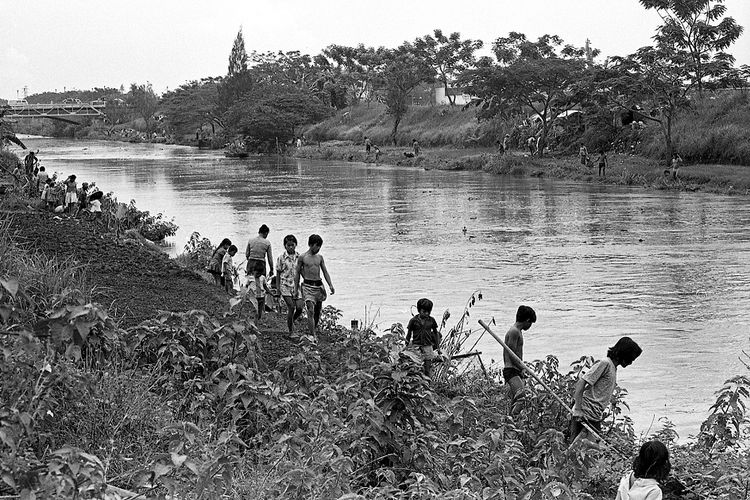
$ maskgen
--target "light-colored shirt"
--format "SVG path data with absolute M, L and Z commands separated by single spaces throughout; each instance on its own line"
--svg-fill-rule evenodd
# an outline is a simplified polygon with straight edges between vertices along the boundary
M 89 208 L 92 213 L 101 212 L 101 201 L 97 199 L 98 200 L 94 200 L 89 203 Z
M 232 277 L 233 260 L 231 254 L 227 251 L 222 259 L 221 270 L 221 276 L 225 277 Z
M 620 482 L 615 500 L 662 500 L 663 496 L 657 481 L 651 478 L 636 478 L 631 471 L 630 473 L 624 476 Z
M 285 251 L 285 252 L 277 258 L 276 271 L 280 279 L 280 292 L 282 296 L 292 296 L 294 289 L 294 275 L 297 263 L 300 254 L 296 252 L 292 255 Z
M 246 256 L 248 259 L 261 260 L 265 260 L 267 252 L 271 245 L 271 244 L 267 239 L 260 236 L 257 236 L 249 241 L 247 247 L 246 252 Z
M 608 357 L 596 362 L 581 378 L 590 385 L 584 389 L 582 396 L 582 404 L 581 408 L 584 418 L 590 420 L 598 421 L 602 419 L 604 410 L 609 404 L 616 385 L 616 376 L 617 372 L 616 367 L 610 358 Z

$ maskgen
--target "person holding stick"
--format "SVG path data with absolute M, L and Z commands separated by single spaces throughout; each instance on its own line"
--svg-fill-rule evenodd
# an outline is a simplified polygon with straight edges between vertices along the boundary
M 616 384 L 617 366 L 628 367 L 642 352 L 640 346 L 629 337 L 621 337 L 614 346 L 608 349 L 606 358 L 595 363 L 577 382 L 573 393 L 574 403 L 570 428 L 570 440 L 572 443 L 583 430 L 588 427 L 600 434 L 604 410 L 609 406 Z
M 517 413 L 521 408 L 525 394 L 523 355 L 523 331 L 529 329 L 532 324 L 536 322 L 536 313 L 530 306 L 520 305 L 517 311 L 515 324 L 506 332 L 505 341 L 510 350 L 504 350 L 504 368 L 502 373 L 505 383 L 510 387 L 511 414 Z M 512 351 L 516 356 L 512 357 L 509 351 Z

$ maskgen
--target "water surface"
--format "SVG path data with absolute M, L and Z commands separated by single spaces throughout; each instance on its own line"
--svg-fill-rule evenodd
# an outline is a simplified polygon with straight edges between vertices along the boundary
M 270 225 L 274 255 L 281 251 L 284 234 L 296 234 L 303 252 L 308 234 L 319 233 L 325 241 L 322 250 L 337 291 L 327 303 L 343 310 L 345 319 L 367 320 L 387 329 L 394 321 L 406 324 L 419 297 L 432 298 L 437 318 L 448 308 L 456 320 L 473 291 L 481 290 L 484 298 L 471 311 L 471 327 L 478 328 L 475 320 L 495 318 L 500 335 L 512 324 L 518 304 L 528 304 L 537 311 L 538 321 L 526 335 L 526 359 L 556 354 L 563 369 L 584 354 L 601 358 L 620 336 L 631 335 L 644 349 L 643 355 L 630 367 L 619 372 L 619 383 L 629 391 L 630 414 L 639 432 L 654 431 L 662 415 L 674 421 L 683 439 L 696 432 L 714 398 L 713 394 L 728 377 L 747 371 L 738 359 L 742 349 L 750 350 L 747 307 L 750 302 L 750 205 L 747 198 L 693 193 L 677 193 L 536 179 L 499 177 L 473 172 L 447 172 L 347 163 L 268 158 L 228 160 L 219 152 L 207 152 L 185 147 L 39 139 L 26 139 L 48 169 L 95 182 L 105 191 L 114 191 L 122 202 L 134 198 L 140 208 L 173 216 L 181 231 L 172 239 L 171 254 L 179 253 L 193 230 L 215 242 L 227 236 L 241 249 L 262 223 Z M 500 347 L 487 335 L 477 344 L 486 359 L 502 360 Z

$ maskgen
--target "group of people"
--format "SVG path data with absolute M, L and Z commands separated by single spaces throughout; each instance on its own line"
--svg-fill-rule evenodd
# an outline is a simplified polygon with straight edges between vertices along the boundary
M 579 160 L 581 165 L 589 168 L 593 168 L 594 160 L 589 154 L 588 150 L 584 143 L 581 143 L 579 150 Z M 605 150 L 601 149 L 598 157 L 596 163 L 598 166 L 598 177 L 606 177 L 606 169 L 608 165 L 608 158 Z
M 50 176 L 44 166 L 39 165 L 39 160 L 35 152 L 31 151 L 26 156 L 23 163 L 25 183 L 23 188 L 30 197 L 36 197 L 42 200 L 46 209 L 59 213 L 67 213 L 74 216 L 78 215 L 82 210 L 88 210 L 97 215 L 101 215 L 101 200 L 104 194 L 96 188 L 95 183 L 84 182 L 78 188 L 76 175 L 70 175 L 63 180 L 58 180 L 58 174 L 54 173 Z M 13 173 L 17 179 L 20 173 L 20 166 Z
M 272 302 L 279 295 L 286 305 L 287 313 L 287 326 L 291 337 L 295 339 L 294 323 L 306 308 L 309 334 L 314 336 L 321 316 L 323 302 L 327 299 L 327 293 L 320 274 L 328 285 L 331 295 L 335 293 L 323 256 L 319 253 L 323 243 L 322 237 L 314 233 L 308 237 L 308 251 L 300 255 L 296 250 L 298 243 L 297 239 L 292 233 L 283 238 L 284 251 L 276 261 L 276 272 L 274 276 L 274 264 L 271 242 L 267 239 L 271 229 L 264 223 L 259 229 L 257 236 L 249 240 L 245 252 L 247 285 L 257 300 L 257 320 L 261 322 L 266 306 L 266 300 L 269 295 Z M 222 286 L 230 293 L 234 294 L 234 284 L 238 276 L 233 260 L 239 249 L 226 237 L 216 249 L 210 259 L 206 270 L 213 276 L 216 283 Z

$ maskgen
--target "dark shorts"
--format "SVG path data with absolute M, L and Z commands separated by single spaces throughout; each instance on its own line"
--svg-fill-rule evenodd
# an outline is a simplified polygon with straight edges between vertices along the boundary
M 599 434 L 601 434 L 601 421 L 590 420 L 586 419 L 580 419 L 572 418 L 569 429 L 570 434 L 569 441 L 573 441 L 581 432 L 585 430 L 583 423 L 585 423 L 589 426 L 595 431 Z
M 248 259 L 247 268 L 247 274 L 254 276 L 252 277 L 266 276 L 266 264 L 265 260 Z
M 523 371 L 517 368 L 510 367 L 512 368 L 504 368 L 502 372 L 503 377 L 505 382 L 508 383 L 512 378 L 517 377 L 523 378 Z

